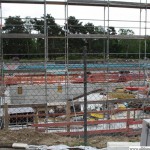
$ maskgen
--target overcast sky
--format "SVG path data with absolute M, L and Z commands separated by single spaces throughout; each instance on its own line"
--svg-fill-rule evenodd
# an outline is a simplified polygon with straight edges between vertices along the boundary
M 114 26 L 118 30 L 121 28 L 127 28 L 131 29 L 138 34 L 139 34 L 139 29 L 138 29 L 140 25 L 139 20 L 140 22 L 140 10 L 138 9 L 115 8 L 114 8 L 110 7 L 109 12 L 109 20 L 110 18 L 109 24 L 110 26 Z M 82 22 L 85 23 L 90 22 L 97 26 L 103 26 L 104 24 L 104 7 L 92 7 L 82 6 L 69 6 L 68 11 L 68 16 L 74 16 Z M 3 18 L 6 18 L 10 16 L 19 16 L 22 18 L 24 18 L 28 16 L 32 18 L 36 18 L 34 17 L 40 18 L 43 16 L 44 12 L 44 6 L 39 4 L 34 5 L 32 4 L 4 4 L 3 2 L 2 7 L 2 14 Z M 62 5 L 47 5 L 46 10 L 47 14 L 51 14 L 56 20 L 57 24 L 64 25 L 65 11 L 65 7 Z M 145 29 L 145 22 L 144 24 L 145 18 L 145 10 L 142 10 L 142 19 L 143 23 L 141 24 L 143 29 L 142 30 L 143 35 L 145 32 L 144 27 Z M 148 22 L 147 23 L 147 28 L 150 28 L 150 17 L 147 17 Z M 125 0 L 123 1 L 134 2 L 140 2 L 140 0 Z M 105 18 L 107 21 L 108 17 L 108 11 L 107 7 L 105 12 L 106 12 Z M 147 11 L 147 16 L 150 16 L 150 10 Z M 141 2 L 146 3 L 146 0 L 141 0 Z M 150 3 L 150 0 L 147 0 L 147 3 Z M 106 20 L 106 25 L 107 27 L 108 23 Z M 147 29 L 148 34 L 150 29 Z M 115 1 L 120 1 L 118 0 L 112 0 Z

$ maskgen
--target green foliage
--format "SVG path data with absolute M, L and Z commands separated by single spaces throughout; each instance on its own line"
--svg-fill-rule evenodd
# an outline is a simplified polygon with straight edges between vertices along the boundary
M 10 17 L 5 19 L 5 24 L 3 25 L 6 25 L 2 28 L 5 32 L 6 33 L 26 33 L 27 31 L 25 29 L 24 25 L 25 21 L 24 23 L 21 18 L 18 16 L 14 17 L 8 16 Z
M 31 39 L 23 39 L 19 38 L 21 39 L 15 38 L 9 38 L 7 39 L 3 39 L 3 48 L 4 58 L 8 59 L 12 59 L 14 57 L 18 57 L 22 59 L 24 56 L 26 59 L 28 52 L 31 50 L 29 49 L 34 49 L 34 41 Z M 27 33 L 28 35 L 28 32 L 26 28 L 25 27 L 25 22 L 23 21 L 22 20 L 19 16 L 13 17 L 9 16 L 9 17 L 5 19 L 5 26 L 3 27 L 3 31 L 6 33 Z
M 46 21 L 45 23 L 44 16 L 39 19 L 35 18 L 31 21 L 33 25 L 34 30 L 35 30 L 39 33 L 44 34 L 46 32 L 48 36 L 62 36 L 64 35 L 64 31 L 62 29 L 62 27 L 61 27 L 56 23 L 54 18 L 49 14 L 47 14 L 46 17 Z M 54 39 L 50 38 L 50 39 L 48 38 L 48 54 L 49 52 L 48 57 L 50 59 L 56 59 L 56 54 L 54 53 L 61 52 L 60 49 L 65 49 L 63 48 L 64 46 L 64 41 L 60 39 Z M 44 51 L 44 40 L 40 39 L 38 39 L 38 53 L 40 50 L 40 52 Z M 47 25 L 46 31 L 45 32 L 44 24 L 46 23 Z M 58 43 L 60 44 L 57 44 Z
M 92 23 L 89 22 L 85 24 L 73 16 L 68 17 L 66 24 L 62 27 L 55 22 L 55 18 L 48 14 L 45 16 L 43 16 L 39 19 L 35 18 L 33 19 L 29 18 L 25 18 L 25 22 L 18 16 L 13 17 L 9 16 L 9 17 L 5 19 L 5 23 L 3 29 L 3 33 L 24 33 L 29 34 L 33 31 L 42 34 L 47 33 L 48 39 L 48 58 L 51 59 L 63 58 L 67 47 L 70 54 L 69 59 L 82 59 L 81 57 L 83 50 L 83 46 L 87 45 L 88 53 L 89 53 L 88 58 L 92 59 L 97 58 L 102 58 L 109 53 L 111 58 L 137 58 L 141 57 L 141 58 L 145 57 L 145 48 L 147 53 L 146 57 L 149 57 L 150 49 L 149 51 L 150 43 L 148 39 L 146 44 L 144 40 L 116 39 L 109 39 L 109 42 L 107 39 L 95 38 L 81 39 L 83 38 L 68 38 L 67 40 L 64 38 L 54 38 L 57 37 L 63 37 L 68 34 L 93 34 L 112 35 L 112 36 L 117 34 L 116 28 L 111 26 L 106 30 L 101 26 L 96 26 Z M 6 39 L 3 39 L 3 44 L 4 58 L 8 59 L 16 56 L 22 59 L 43 59 L 45 51 L 45 42 L 43 38 L 33 39 L 10 38 Z M 129 29 L 125 29 L 121 28 L 118 32 L 118 35 L 133 36 L 135 32 Z M 68 41 L 68 45 L 66 45 L 66 41 Z M 29 25 L 26 24 L 28 20 Z M 47 28 L 44 28 L 45 24 Z M 92 55 L 95 53 L 97 55 Z M 85 40 L 87 43 L 86 45 Z M 140 47 L 139 45 L 140 42 Z M 108 46 L 109 43 L 109 48 Z M 139 55 L 140 52 L 140 57 Z M 145 46 L 146 45 L 146 49 Z

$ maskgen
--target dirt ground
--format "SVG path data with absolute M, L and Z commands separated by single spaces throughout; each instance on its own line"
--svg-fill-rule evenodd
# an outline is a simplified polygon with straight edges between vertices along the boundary
M 21 143 L 25 143 L 31 145 L 47 145 L 47 146 L 63 144 L 70 146 L 78 146 L 83 145 L 83 137 L 68 137 L 60 136 L 56 134 L 50 133 L 46 133 L 38 132 L 34 130 L 28 129 L 22 129 L 20 130 L 15 131 L 13 130 L 1 130 L 0 133 L 0 147 L 7 147 L 13 143 L 16 142 Z M 140 140 L 140 136 L 127 137 L 123 135 L 114 135 L 116 136 L 110 135 L 112 136 L 98 136 L 88 137 L 88 145 L 93 147 L 100 148 L 106 147 L 108 140 L 109 142 L 114 141 L 118 141 L 135 142 L 139 142 Z

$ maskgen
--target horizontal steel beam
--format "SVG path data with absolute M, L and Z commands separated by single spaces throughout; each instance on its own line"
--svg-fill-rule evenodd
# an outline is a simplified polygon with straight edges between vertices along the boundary
M 5 70 L 3 71 L 5 75 L 5 73 L 11 74 L 14 73 L 18 74 L 16 73 L 20 74 L 18 73 L 33 73 L 31 74 L 35 73 L 39 74 L 40 73 L 44 73 L 47 71 L 43 69 L 29 69 L 31 70 L 27 69 L 29 70 L 25 70 L 21 69 L 23 70 Z
M 29 4 L 44 4 L 45 2 L 44 0 L 1 0 L 1 3 L 16 3 Z M 56 1 L 46 0 L 46 3 L 47 4 L 53 4 L 60 5 L 64 5 L 67 3 L 64 1 Z
M 64 5 L 71 5 L 88 6 L 96 6 L 111 7 L 115 7 L 132 8 L 137 8 L 146 9 L 144 8 L 150 9 L 150 4 L 148 3 L 143 3 L 133 2 L 129 2 L 113 1 L 108 1 L 92 0 L 93 1 L 89 0 L 68 0 L 67 2 L 64 0 L 56 1 L 46 0 L 46 4 Z M 37 4 L 43 4 L 45 3 L 44 0 L 1 0 L 1 3 L 26 3 L 30 4 L 28 3 Z
M 21 33 L 23 34 L 19 33 L 3 33 L 1 36 L 1 38 L 44 38 L 44 34 L 25 34 Z
M 84 121 L 75 121 L 71 122 L 72 121 L 68 122 L 62 122 L 48 123 L 33 124 L 30 126 L 35 127 L 61 127 L 75 125 L 84 125 Z M 126 123 L 128 121 L 132 121 L 132 124 L 136 124 L 133 122 L 133 119 L 117 119 L 115 120 L 104 120 L 90 121 L 87 122 L 88 125 L 102 124 L 117 123 L 125 122 Z M 140 122 L 141 124 L 141 119 Z
M 149 4 L 143 3 L 134 2 L 130 2 L 114 1 L 106 1 L 94 0 L 90 1 L 92 0 L 68 0 L 68 5 L 76 5 L 91 6 L 97 6 L 112 7 L 116 7 L 131 8 L 144 8 L 142 9 L 146 8 L 150 8 Z
M 150 37 L 150 36 L 144 36 L 140 35 L 142 36 L 138 35 L 111 35 L 97 34 L 70 34 L 69 33 L 68 38 L 83 38 L 83 39 L 87 38 L 88 40 L 88 38 L 93 39 L 93 38 L 98 39 L 108 39 L 106 38 L 115 39 L 149 39 Z
M 68 34 L 67 37 L 63 36 L 51 36 L 45 37 L 51 39 L 58 38 L 56 39 L 61 38 L 73 38 L 88 39 L 109 39 L 107 38 L 112 39 L 140 39 L 138 40 L 145 39 L 150 39 L 150 36 L 138 35 L 111 35 L 107 36 L 109 35 L 99 34 Z M 1 37 L 4 38 L 45 38 L 44 34 L 25 34 L 15 33 L 7 34 L 3 33 Z
M 145 102 L 145 100 L 145 99 L 114 99 L 112 100 L 107 100 L 93 101 L 89 101 L 86 103 L 91 104 L 107 104 L 105 103 L 110 104 L 118 103 L 131 102 L 136 102 L 134 103 L 141 102 Z M 18 105 L 10 104 L 9 103 L 8 108 L 12 108 L 25 107 L 44 107 L 49 106 L 47 107 L 54 106 L 66 105 L 66 102 L 51 102 L 53 103 L 44 104 L 46 103 L 40 104 L 16 104 Z M 85 102 L 81 101 L 83 102 L 79 101 L 80 102 L 74 101 L 74 104 L 82 104 Z M 150 98 L 146 99 L 146 101 L 149 103 L 147 104 L 150 104 L 149 101 L 150 103 Z M 1 105 L 2 108 L 4 108 L 4 105 Z M 140 108 L 134 108 L 136 109 L 140 109 Z M 125 111 L 127 110 L 123 110 L 121 111 Z M 144 108 L 141 108 L 141 110 L 142 109 Z M 108 111 L 107 109 L 106 111 Z

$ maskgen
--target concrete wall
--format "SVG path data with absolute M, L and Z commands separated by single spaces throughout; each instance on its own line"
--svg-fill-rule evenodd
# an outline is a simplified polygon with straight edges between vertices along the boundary
M 68 99 L 72 99 L 72 98 L 80 95 L 84 93 L 84 85 L 82 84 L 69 84 L 68 86 L 68 90 L 67 92 L 67 87 L 64 83 L 64 85 L 62 85 L 62 92 L 59 92 L 58 89 L 58 84 L 54 84 L 50 85 L 47 85 L 47 87 L 44 85 L 14 85 L 9 87 L 9 92 L 10 100 L 12 104 L 30 104 L 34 103 L 39 104 L 49 102 L 65 102 L 67 98 Z M 88 84 L 87 86 L 88 92 L 94 90 L 98 88 L 97 86 L 92 86 Z M 18 94 L 18 87 L 22 87 L 22 94 Z

